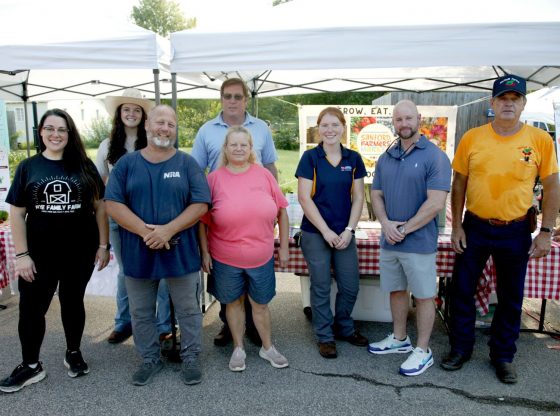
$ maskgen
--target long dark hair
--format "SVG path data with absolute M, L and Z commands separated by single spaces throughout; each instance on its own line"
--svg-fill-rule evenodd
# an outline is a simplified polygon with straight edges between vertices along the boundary
M 122 104 L 117 107 L 117 108 L 113 117 L 112 130 L 110 136 L 107 160 L 110 164 L 115 165 L 117 162 L 127 151 L 125 147 L 126 139 L 126 135 L 124 123 L 122 122 L 121 115 Z M 146 114 L 142 106 L 142 116 L 141 121 L 137 128 L 137 139 L 135 143 L 135 150 L 139 150 L 147 146 L 147 139 L 145 127 Z
M 39 123 L 39 131 L 42 131 L 46 119 L 50 116 L 54 116 L 59 117 L 65 120 L 68 131 L 68 140 L 66 145 L 63 150 L 62 159 L 64 167 L 67 172 L 78 173 L 84 186 L 91 191 L 92 201 L 100 199 L 101 192 L 98 179 L 99 175 L 94 165 L 88 158 L 78 130 L 73 120 L 69 114 L 63 110 L 55 108 L 45 112 Z M 42 138 L 40 144 L 41 153 L 47 149 Z

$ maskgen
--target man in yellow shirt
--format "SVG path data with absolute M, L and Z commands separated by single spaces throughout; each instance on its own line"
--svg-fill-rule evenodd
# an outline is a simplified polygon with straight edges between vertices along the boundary
M 560 207 L 560 191 L 557 162 L 552 140 L 546 132 L 520 122 L 520 116 L 526 102 L 526 83 L 523 78 L 513 75 L 504 75 L 494 82 L 491 103 L 496 118 L 491 123 L 467 131 L 459 143 L 452 165 L 454 172 L 451 195 L 453 220 L 452 243 L 457 256 L 451 287 L 450 332 L 451 351 L 440 365 L 447 370 L 458 370 L 471 356 L 475 340 L 475 294 L 478 278 L 491 254 L 496 267 L 498 304 L 493 319 L 489 344 L 491 361 L 501 382 L 517 383 L 517 376 L 513 362 L 520 326 L 525 278 L 529 258 L 545 257 L 550 251 L 554 223 Z M 538 175 L 545 189 L 542 207 L 542 225 L 536 237 L 532 240 L 528 212 L 532 205 L 533 188 Z M 465 203 L 466 211 L 463 219 Z

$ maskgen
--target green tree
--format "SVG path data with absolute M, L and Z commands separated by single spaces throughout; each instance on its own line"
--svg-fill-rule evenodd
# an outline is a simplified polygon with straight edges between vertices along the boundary
M 196 18 L 192 18 L 186 19 L 182 12 L 178 3 L 173 0 L 140 0 L 139 6 L 133 6 L 131 16 L 134 22 L 139 26 L 157 33 L 162 36 L 167 37 L 170 33 L 186 29 L 192 28 L 196 26 Z

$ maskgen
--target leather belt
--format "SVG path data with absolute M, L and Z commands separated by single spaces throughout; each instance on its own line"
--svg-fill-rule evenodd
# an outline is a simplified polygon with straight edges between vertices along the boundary
M 512 220 L 489 219 L 488 219 L 480 217 L 470 211 L 466 211 L 466 214 L 479 221 L 487 223 L 493 226 L 505 226 L 509 225 L 513 223 L 525 221 L 528 217 L 526 213 L 525 215 L 519 217 Z

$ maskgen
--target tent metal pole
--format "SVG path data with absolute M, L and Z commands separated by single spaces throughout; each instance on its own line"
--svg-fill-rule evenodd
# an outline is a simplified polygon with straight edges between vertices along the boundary
M 172 94 L 172 107 L 175 111 L 176 113 L 177 109 L 177 94 L 176 77 L 176 73 L 171 73 Z M 177 139 L 175 143 L 175 147 L 178 148 L 179 128 L 179 124 L 177 121 L 176 130 L 176 135 Z
M 34 124 L 33 129 L 34 145 L 36 152 L 36 153 L 40 153 L 40 148 L 38 126 L 37 102 L 33 100 L 32 104 L 33 114 L 33 122 Z M 28 150 L 28 156 L 29 154 L 29 148 Z
M 26 147 L 27 156 L 29 159 L 30 155 L 30 149 L 29 128 L 29 118 L 28 114 L 27 97 L 23 97 L 24 115 L 25 127 Z
M 153 69 L 154 79 L 155 99 L 156 105 L 158 105 L 161 103 L 160 96 L 159 74 L 159 69 Z

